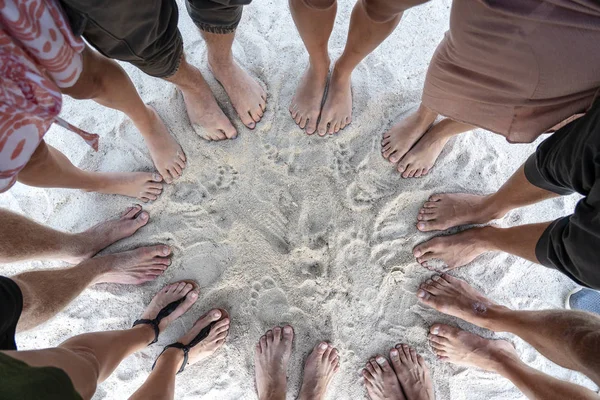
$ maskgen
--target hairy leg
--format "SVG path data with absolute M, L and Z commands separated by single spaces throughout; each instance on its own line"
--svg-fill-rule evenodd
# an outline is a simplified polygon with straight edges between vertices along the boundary
M 297 88 L 289 108 L 291 114 L 296 123 L 310 135 L 315 133 L 324 95 L 331 62 L 328 51 L 328 43 L 333 27 L 337 11 L 337 0 L 289 0 L 289 5 L 293 19 L 307 51 L 309 56 L 309 64 Z
M 524 174 L 524 166 L 521 166 L 497 192 L 486 196 L 481 196 L 466 194 L 433 194 L 420 210 L 418 218 L 417 228 L 421 231 L 445 230 L 457 226 L 469 224 L 482 224 L 503 217 L 509 210 L 537 203 L 560 195 L 540 188 L 530 183 Z
M 401 173 L 404 178 L 420 177 L 427 174 L 434 165 L 441 152 L 450 138 L 457 135 L 471 130 L 475 128 L 474 126 L 465 124 L 447 118 L 432 126 L 418 141 L 402 158 L 398 163 L 397 170 Z M 392 148 L 393 144 L 391 141 L 387 148 Z
M 103 249 L 117 241 L 132 235 L 149 221 L 149 215 L 137 205 L 126 210 L 119 218 L 103 222 L 83 232 L 74 234 L 58 231 L 42 225 L 26 217 L 4 209 L 0 209 L 0 258 L 0 263 L 7 263 L 28 260 L 57 259 L 76 264 L 90 258 Z
M 156 173 L 141 172 L 125 173 L 97 173 L 84 171 L 76 167 L 68 160 L 66 156 L 56 149 L 42 141 L 35 151 L 31 159 L 19 173 L 17 178 L 19 182 L 30 186 L 50 188 L 59 188 L 80 189 L 102 193 L 122 195 L 137 198 L 144 202 L 157 199 L 162 191 L 162 177 Z
M 498 332 L 509 332 L 517 335 L 529 343 L 550 360 L 564 367 L 582 372 L 599 385 L 600 382 L 600 317 L 586 312 L 561 310 L 527 311 L 512 310 L 506 307 L 499 305 L 488 299 L 464 281 L 446 274 L 434 276 L 421 285 L 417 294 L 419 301 L 443 313 L 455 316 L 473 324 Z
M 221 34 L 212 33 L 201 31 L 202 36 L 206 42 L 207 48 L 209 66 L 215 78 L 221 83 L 228 95 L 235 109 L 243 123 L 250 129 L 254 129 L 256 125 L 261 119 L 266 108 L 267 94 L 261 86 L 245 71 L 235 62 L 232 52 L 232 45 L 235 37 L 235 33 Z
M 536 246 L 540 238 L 550 223 L 529 224 L 507 228 L 499 228 L 490 226 L 478 228 L 472 228 L 453 235 L 436 237 L 415 247 L 413 253 L 419 263 L 427 268 L 432 268 L 432 260 L 441 260 L 449 270 L 463 266 L 468 264 L 482 254 L 489 251 L 500 251 L 515 255 L 539 264 L 535 251 Z
M 341 56 L 336 62 L 331 77 L 327 97 L 322 110 L 317 133 L 322 136 L 336 133 L 350 123 L 352 118 L 352 101 L 351 74 L 356 67 L 364 58 L 378 47 L 393 31 L 400 21 L 402 14 L 402 10 L 391 7 L 389 2 L 378 0 L 358 0 L 352 12 L 348 36 L 345 48 Z
M 121 66 L 116 62 L 103 56 L 87 46 L 83 53 L 83 71 L 75 85 L 69 88 L 62 89 L 63 93 L 77 99 L 92 99 L 101 105 L 124 112 L 132 121 L 144 138 L 151 154 L 155 166 L 167 183 L 171 183 L 172 179 L 178 177 L 186 164 L 185 154 L 180 146 L 170 133 L 155 110 L 151 107 L 145 105 L 136 90 L 131 80 Z
M 237 137 L 237 131 L 223 112 L 219 106 L 208 84 L 198 69 L 187 62 L 184 55 L 181 60 L 179 68 L 174 75 L 164 79 L 176 85 L 183 95 L 188 115 L 192 126 L 198 135 L 207 140 L 219 140 L 232 139 Z
M 554 378 L 530 367 L 521 361 L 510 343 L 503 340 L 489 340 L 462 330 L 444 324 L 436 324 L 431 327 L 429 338 L 430 344 L 440 359 L 446 361 L 461 365 L 478 367 L 488 371 L 495 372 L 508 379 L 528 397 L 532 399 L 576 399 L 587 400 L 598 399 L 597 394 L 581 386 Z
M 90 259 L 70 268 L 30 271 L 11 277 L 17 284 L 21 290 L 23 297 L 23 311 L 17 327 L 19 331 L 30 329 L 50 319 L 64 308 L 84 290 L 89 286 L 99 283 L 141 284 L 155 279 L 165 271 L 171 262 L 167 257 L 170 252 L 168 246 L 160 246 L 144 247 L 129 251 Z

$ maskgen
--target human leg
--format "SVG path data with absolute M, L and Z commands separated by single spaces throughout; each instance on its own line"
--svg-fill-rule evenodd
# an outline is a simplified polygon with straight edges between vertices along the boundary
M 397 170 L 401 173 L 404 178 L 420 177 L 427 174 L 434 165 L 441 152 L 450 138 L 457 135 L 475 128 L 474 126 L 465 124 L 446 118 L 441 121 L 430 128 L 406 154 L 402 157 L 398 163 Z M 387 146 L 382 149 L 392 151 L 393 147 L 391 136 Z
M 74 86 L 62 89 L 63 93 L 77 99 L 92 99 L 102 105 L 122 112 L 130 118 L 145 140 L 155 165 L 158 171 L 168 184 L 180 176 L 186 164 L 185 155 L 181 147 L 169 132 L 160 117 L 152 107 L 145 105 L 125 71 L 115 61 L 103 56 L 87 46 L 83 53 L 83 72 Z
M 352 101 L 351 74 L 356 67 L 365 57 L 379 46 L 393 31 L 401 19 L 404 8 L 396 2 L 392 2 L 384 0 L 358 0 L 352 12 L 347 42 L 342 54 L 336 62 L 332 72 L 327 95 L 321 114 L 318 126 L 318 134 L 322 136 L 338 132 L 351 122 L 352 116 Z
M 416 246 L 413 250 L 413 254 L 421 265 L 428 267 L 431 260 L 441 260 L 448 269 L 454 269 L 468 264 L 485 252 L 494 251 L 500 251 L 515 255 L 535 263 L 541 263 L 537 255 L 538 244 L 546 232 L 551 223 L 529 224 L 506 228 L 501 228 L 489 226 L 469 229 L 456 234 L 445 236 L 438 236 Z
M 582 372 L 595 382 L 600 385 L 600 317 L 587 312 L 560 310 L 527 311 L 513 310 L 495 303 L 477 291 L 464 281 L 445 274 L 434 276 L 421 285 L 417 294 L 419 301 L 443 313 L 457 317 L 484 328 L 499 332 L 509 332 L 517 335 L 529 343 L 550 360 L 564 367 Z
M 495 372 L 508 379 L 528 397 L 532 399 L 598 399 L 598 395 L 587 388 L 549 376 L 529 366 L 520 360 L 513 346 L 505 340 L 489 340 L 462 330 L 444 324 L 434 324 L 431 329 L 429 337 L 431 346 L 440 359 L 460 365 L 472 366 Z
M 131 396 L 130 400 L 138 399 L 142 400 L 151 399 L 161 400 L 174 399 L 176 375 L 182 366 L 184 359 L 184 353 L 180 349 L 168 348 L 159 356 L 153 369 L 143 385 Z M 188 354 L 187 365 L 191 365 L 214 354 L 225 342 L 229 331 L 230 321 L 228 315 L 221 310 L 213 309 L 199 319 L 188 333 L 177 341 L 185 345 L 189 344 L 199 335 L 202 330 L 214 322 L 209 334 L 201 342 L 190 349 Z
M 446 230 L 452 227 L 470 224 L 482 224 L 503 217 L 509 210 L 537 203 L 541 201 L 559 196 L 559 194 L 541 188 L 530 183 L 525 174 L 524 164 L 502 185 L 498 192 L 485 196 L 466 194 L 433 194 L 419 211 L 417 227 L 420 231 Z
M 287 387 L 287 368 L 291 355 L 294 332 L 291 326 L 276 327 L 266 332 L 260 339 L 255 348 L 255 379 L 257 392 L 259 400 L 285 400 Z
M 144 202 L 155 200 L 162 191 L 162 177 L 156 173 L 139 172 L 129 173 L 101 173 L 84 171 L 74 166 L 61 152 L 42 141 L 27 164 L 19 173 L 17 178 L 19 182 L 30 186 L 41 187 L 79 189 L 110 194 L 117 194 L 137 198 Z
M 337 349 L 330 344 L 321 341 L 313 350 L 307 359 L 305 363 L 303 374 L 303 381 L 298 398 L 300 400 L 322 400 L 325 396 L 329 385 L 332 379 L 339 369 L 339 357 Z
M 72 234 L 55 230 L 37 223 L 23 216 L 4 209 L 0 209 L 0 218 L 3 222 L 0 226 L 0 263 L 7 263 L 28 260 L 57 259 L 76 264 L 85 260 L 117 241 L 132 235 L 149 221 L 149 215 L 138 205 L 127 209 L 119 218 L 103 222 L 83 232 Z
M 83 262 L 74 267 L 48 270 L 38 270 L 21 273 L 10 278 L 19 286 L 23 296 L 23 309 L 18 327 L 19 331 L 30 329 L 48 320 L 64 308 L 84 290 L 89 286 L 99 283 L 139 284 L 154 280 L 165 271 L 170 263 L 168 256 L 170 252 L 168 246 L 161 245 L 157 246 L 143 247 L 134 250 L 93 258 Z
M 149 325 L 138 325 L 130 329 L 89 333 L 73 337 L 64 342 L 56 348 L 30 351 L 6 351 L 6 355 L 19 360 L 33 367 L 41 367 L 50 366 L 62 369 L 69 377 L 78 393 L 85 399 L 90 399 L 94 394 L 97 384 L 107 379 L 122 360 L 131 354 L 147 346 L 155 337 L 155 330 Z M 174 301 L 186 298 L 170 315 L 161 320 L 159 327 L 159 332 L 163 331 L 170 323 L 189 309 L 197 299 L 198 291 L 190 284 L 178 282 L 166 287 L 157 294 L 147 308 L 142 317 L 152 319 L 156 317 L 162 308 Z
M 328 43 L 333 27 L 337 11 L 337 0 L 289 0 L 289 7 L 296 26 L 309 56 L 309 64 L 300 81 L 290 105 L 289 110 L 296 123 L 310 135 L 316 131 L 331 62 L 328 51 Z

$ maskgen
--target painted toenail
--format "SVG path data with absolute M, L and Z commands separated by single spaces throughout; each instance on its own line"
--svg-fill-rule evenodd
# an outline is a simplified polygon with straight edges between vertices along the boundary
M 421 290 L 419 290 L 417 294 L 417 296 L 421 298 L 425 297 L 425 293 L 426 295 L 425 291 Z
M 383 357 L 378 357 L 376 360 L 378 364 L 383 365 L 385 365 L 387 362 L 385 358 Z
M 438 327 L 434 327 L 432 330 L 433 335 L 434 334 L 438 334 L 439 333 L 439 329 Z

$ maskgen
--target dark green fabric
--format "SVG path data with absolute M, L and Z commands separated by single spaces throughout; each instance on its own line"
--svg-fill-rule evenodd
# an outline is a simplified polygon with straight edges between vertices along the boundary
M 32 367 L 1 352 L 0 353 L 0 400 L 82 400 L 81 396 L 76 392 L 70 379 L 64 371 L 58 368 L 52 367 Z

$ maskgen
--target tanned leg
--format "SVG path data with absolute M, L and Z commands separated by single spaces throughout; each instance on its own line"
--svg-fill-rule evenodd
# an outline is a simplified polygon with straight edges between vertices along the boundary
M 155 333 L 151 325 L 139 325 L 130 329 L 102 332 L 89 333 L 76 336 L 62 343 L 58 348 L 29 351 L 7 351 L 6 354 L 31 366 L 38 367 L 50 366 L 59 368 L 66 372 L 78 393 L 85 399 L 90 399 L 94 394 L 97 384 L 107 379 L 124 358 L 145 347 L 155 338 Z M 150 319 L 155 318 L 160 310 L 170 303 L 185 297 L 185 299 L 172 314 L 162 320 L 159 326 L 159 332 L 164 331 L 170 323 L 189 309 L 197 299 L 198 291 L 191 284 L 183 282 L 177 282 L 166 287 L 156 295 L 141 318 Z
M 301 79 L 290 105 L 289 110 L 296 123 L 310 135 L 316 131 L 331 62 L 328 51 L 328 43 L 333 27 L 337 11 L 337 0 L 289 0 L 289 5 L 293 19 L 307 51 L 309 56 L 309 64 Z
M 99 283 L 140 284 L 157 279 L 168 267 L 170 250 L 168 246 L 158 246 L 144 247 L 129 251 L 90 259 L 70 268 L 30 271 L 11 277 L 20 288 L 23 296 L 23 311 L 17 327 L 19 331 L 27 330 L 47 321 L 63 309 L 84 290 L 89 286 Z
M 511 332 L 529 343 L 550 360 L 566 368 L 581 372 L 600 385 L 600 317 L 594 314 L 578 311 L 559 310 L 527 311 L 513 310 L 495 303 L 477 291 L 464 281 L 445 274 L 434 276 L 421 285 L 417 294 L 419 301 L 443 313 L 457 317 L 474 324 L 498 332 Z M 431 331 L 436 336 L 435 325 Z
M 530 367 L 521 361 L 511 344 L 503 340 L 489 340 L 462 330 L 444 324 L 434 324 L 431 329 L 429 337 L 431 345 L 439 359 L 460 365 L 477 367 L 488 371 L 495 372 L 508 379 L 528 397 L 532 399 L 557 399 L 598 400 L 598 395 L 586 388 L 554 378 Z
M 338 132 L 351 122 L 352 116 L 352 100 L 351 75 L 356 66 L 369 54 L 379 46 L 393 31 L 401 19 L 402 11 L 395 9 L 392 2 L 377 0 L 358 0 L 352 12 L 348 36 L 345 48 L 341 56 L 336 62 L 331 77 L 327 97 L 322 110 L 317 130 L 319 135 L 333 134 Z
M 162 177 L 156 173 L 139 172 L 129 173 L 97 173 L 84 171 L 76 167 L 68 160 L 66 156 L 56 149 L 42 141 L 35 151 L 30 160 L 17 176 L 18 181 L 24 184 L 37 187 L 79 189 L 103 193 L 122 195 L 137 198 L 144 202 L 157 199 L 162 191 Z
M 245 71 L 235 62 L 232 52 L 232 46 L 235 36 L 234 32 L 226 34 L 218 34 L 200 31 L 207 45 L 208 61 L 211 70 L 215 78 L 222 84 L 230 99 L 233 106 L 244 124 L 250 129 L 254 129 L 256 125 L 261 119 L 266 108 L 267 95 L 263 88 Z
M 430 268 L 433 260 L 441 260 L 449 270 L 463 266 L 468 264 L 482 254 L 489 251 L 500 251 L 515 255 L 535 263 L 540 263 L 535 253 L 536 246 L 543 233 L 550 224 L 549 222 L 534 224 L 530 224 L 506 228 L 499 228 L 490 226 L 469 229 L 453 235 L 436 237 L 415 247 L 413 253 L 419 263 L 425 267 Z
M 150 152 L 155 166 L 167 183 L 180 176 L 186 164 L 185 154 L 180 146 L 170 133 L 154 109 L 144 104 L 129 77 L 118 63 L 101 55 L 87 46 L 83 53 L 83 72 L 73 87 L 62 89 L 63 93 L 78 99 L 91 99 L 107 107 L 121 111 L 129 117 L 143 136 Z
M 232 139 L 237 137 L 237 132 L 229 120 L 225 115 L 217 103 L 215 98 L 209 86 L 199 70 L 187 62 L 184 54 L 181 61 L 178 69 L 174 75 L 164 79 L 176 85 L 182 93 L 185 103 L 188 115 L 193 128 L 199 136 L 207 140 L 219 140 Z
M 145 382 L 130 398 L 130 400 L 140 399 L 141 400 L 163 400 L 174 399 L 175 389 L 175 377 L 181 366 L 184 358 L 183 350 L 171 348 L 165 351 L 158 359 L 155 367 Z M 229 333 L 230 321 L 228 314 L 223 310 L 217 309 L 213 309 L 198 319 L 190 331 L 177 341 L 184 344 L 189 344 L 204 328 L 214 322 L 216 322 L 211 329 L 207 337 L 189 351 L 188 358 L 187 368 L 201 360 L 208 358 L 223 346 Z
M 482 196 L 466 194 L 433 194 L 419 211 L 417 227 L 420 231 L 444 230 L 457 226 L 471 224 L 482 224 L 503 217 L 509 210 L 537 203 L 541 201 L 560 196 L 557 194 L 540 188 L 530 183 L 524 174 L 524 165 L 519 168 L 497 192 L 486 196 Z
M 103 249 L 117 241 L 130 236 L 147 223 L 149 219 L 148 213 L 142 210 L 141 206 L 137 205 L 126 210 L 119 218 L 103 222 L 81 233 L 73 234 L 63 232 L 41 225 L 26 217 L 4 209 L 0 209 L 0 258 L 0 263 L 7 263 L 28 260 L 57 259 L 76 264 L 90 258 Z

